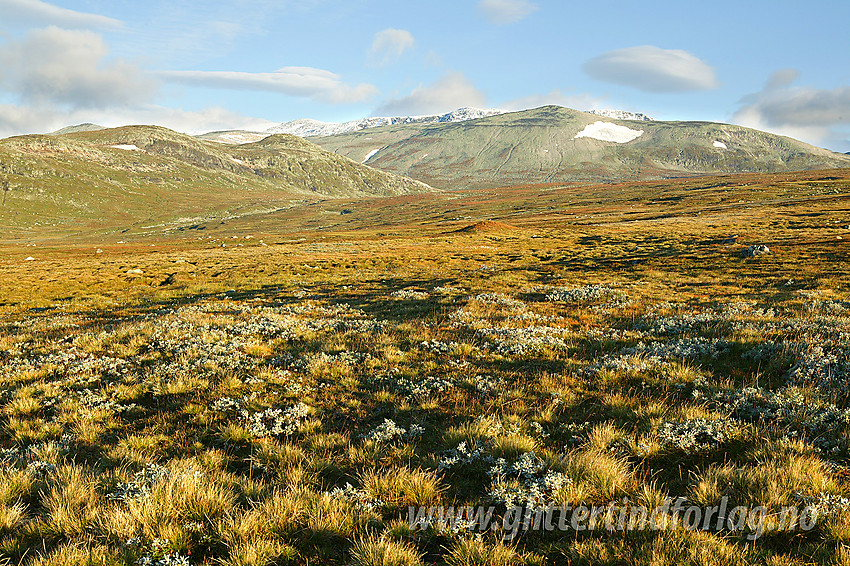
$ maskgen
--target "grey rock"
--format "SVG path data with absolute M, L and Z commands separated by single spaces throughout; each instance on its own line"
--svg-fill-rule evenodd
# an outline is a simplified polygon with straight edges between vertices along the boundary
M 765 245 L 755 244 L 750 246 L 742 252 L 743 257 L 750 258 L 768 254 L 770 252 L 769 248 Z

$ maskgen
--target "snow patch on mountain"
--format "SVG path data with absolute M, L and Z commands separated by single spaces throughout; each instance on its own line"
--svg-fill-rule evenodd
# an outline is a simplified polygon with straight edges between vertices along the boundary
M 108 147 L 119 149 L 127 151 L 140 151 L 140 147 L 139 149 L 136 145 L 130 144 L 115 144 L 117 145 L 112 145 Z
M 634 130 L 628 127 L 602 121 L 598 121 L 587 126 L 572 139 L 582 138 L 586 137 L 602 141 L 621 143 L 627 143 L 641 136 L 645 132 L 642 130 Z
M 337 123 L 326 122 L 310 119 L 301 119 L 282 123 L 267 130 L 267 134 L 278 134 L 282 133 L 295 135 L 301 137 L 311 137 L 337 135 L 382 126 L 401 124 L 428 123 L 445 123 L 466 121 L 500 114 L 505 111 L 494 109 L 480 109 L 468 107 L 464 107 L 442 115 L 409 116 L 389 117 L 371 117 L 347 122 Z
M 727 145 L 724 143 L 720 141 L 715 141 L 714 140 L 713 145 L 715 148 L 725 149 L 723 150 L 728 149 Z
M 361 162 L 361 164 L 364 164 L 376 154 L 380 151 L 381 148 L 379 148 L 371 151 L 367 154 Z
M 621 120 L 646 121 L 655 121 L 655 119 L 642 113 L 637 113 L 621 110 L 603 109 L 601 110 L 588 110 L 587 113 L 609 118 Z

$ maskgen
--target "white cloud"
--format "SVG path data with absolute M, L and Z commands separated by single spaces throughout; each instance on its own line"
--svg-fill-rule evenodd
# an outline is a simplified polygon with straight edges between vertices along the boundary
M 477 107 L 486 107 L 486 95 L 471 84 L 461 72 L 450 72 L 431 86 L 420 86 L 414 89 L 409 95 L 389 100 L 382 104 L 373 114 L 379 116 L 394 116 L 438 114 L 448 112 L 464 106 Z
M 192 135 L 228 129 L 239 129 L 253 131 L 263 131 L 278 124 L 265 119 L 246 116 L 220 107 L 210 107 L 194 111 L 150 105 L 144 107 L 109 113 L 98 120 L 101 125 L 114 126 L 132 124 L 154 124 Z
M 790 85 L 798 78 L 799 74 L 798 70 L 791 68 L 787 68 L 785 69 L 780 69 L 772 73 L 765 88 L 770 89 L 782 88 Z
M 345 103 L 358 102 L 368 99 L 377 93 L 377 88 L 369 84 L 350 85 L 343 83 L 339 75 L 326 70 L 307 67 L 284 67 L 274 72 L 264 73 L 255 73 L 231 71 L 161 71 L 157 75 L 168 81 L 195 86 L 241 90 L 267 91 L 310 98 L 330 103 Z
M 646 92 L 675 92 L 716 89 L 719 85 L 713 68 L 695 56 L 683 50 L 671 50 L 648 45 L 626 48 L 607 52 L 586 62 L 583 67 L 584 71 L 593 78 L 604 81 L 629 86 Z
M 0 13 L 2 17 L 0 24 L 4 23 L 8 24 L 31 23 L 42 25 L 53 24 L 68 28 L 115 28 L 123 25 L 120 20 L 96 14 L 80 12 L 56 6 L 40 0 L 0 0 Z
M 415 40 L 413 36 L 409 31 L 401 29 L 389 28 L 375 34 L 375 35 L 370 51 L 370 57 L 373 64 L 380 66 L 385 66 L 399 59 L 406 51 L 414 46 Z
M 598 97 L 594 97 L 588 94 L 565 94 L 559 89 L 555 89 L 546 94 L 536 94 L 524 97 L 513 99 L 497 106 L 501 109 L 515 111 L 524 110 L 549 105 L 555 105 L 584 111 L 594 109 L 599 109 L 601 104 L 606 99 Z
M 156 83 L 135 65 L 121 60 L 107 61 L 108 49 L 101 36 L 91 31 L 67 30 L 52 26 L 47 28 L 34 30 L 19 40 L 7 43 L 0 48 L 0 91 L 5 91 L 31 104 L 53 103 L 77 108 L 94 107 L 111 107 L 148 102 L 156 90 Z
M 810 87 L 792 85 L 798 74 L 794 69 L 783 69 L 772 74 L 766 86 L 762 91 L 743 98 L 741 108 L 735 113 L 732 120 L 738 124 L 800 139 L 816 145 L 829 145 L 841 151 L 850 151 L 850 143 L 847 138 L 850 124 L 850 86 L 843 86 L 831 89 L 818 89 Z
M 139 124 L 153 124 L 190 134 L 197 134 L 226 129 L 241 129 L 257 131 L 263 131 L 276 124 L 267 120 L 249 117 L 218 107 L 211 107 L 196 111 L 190 111 L 153 105 L 122 109 L 80 109 L 68 111 L 49 106 L 28 106 L 0 105 L 0 138 L 27 133 L 46 133 L 54 131 L 65 126 L 89 122 L 108 127 Z
M 494 24 L 502 25 L 516 22 L 526 17 L 538 9 L 537 5 L 527 0 L 480 0 L 478 4 L 478 9 L 485 19 Z

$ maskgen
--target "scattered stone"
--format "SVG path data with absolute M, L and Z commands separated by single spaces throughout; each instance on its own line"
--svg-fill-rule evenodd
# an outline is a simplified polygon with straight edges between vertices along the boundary
M 26 260 L 23 261 L 34 261 L 35 259 L 34 257 L 30 256 L 24 259 Z
M 770 253 L 769 249 L 766 245 L 756 244 L 750 246 L 742 252 L 743 257 L 749 258 L 754 257 L 765 255 Z
M 142 270 L 138 268 L 134 268 L 126 271 L 126 274 L 142 274 L 144 273 L 143 270 Z
M 97 254 L 99 254 L 103 253 L 103 250 L 98 248 L 96 251 Z

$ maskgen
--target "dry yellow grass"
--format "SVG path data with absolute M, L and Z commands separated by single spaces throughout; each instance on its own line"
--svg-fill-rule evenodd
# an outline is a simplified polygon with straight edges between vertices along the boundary
M 850 541 L 842 500 L 850 493 L 846 471 L 849 460 L 848 391 L 828 376 L 843 375 L 850 304 L 849 220 L 850 177 L 843 171 L 789 175 L 726 177 L 594 187 L 515 187 L 493 194 L 471 191 L 434 197 L 363 201 L 364 215 L 345 228 L 318 230 L 320 213 L 301 208 L 267 215 L 261 227 L 239 218 L 194 234 L 138 234 L 62 244 L 43 241 L 27 248 L 3 243 L 0 312 L 0 560 L 24 564 L 130 564 L 176 554 L 195 564 L 269 565 L 290 563 L 353 564 L 738 564 L 793 565 L 846 563 Z M 488 506 L 504 511 L 497 485 L 571 505 L 631 501 L 653 509 L 675 495 L 709 507 L 726 494 L 737 504 L 776 506 L 813 502 L 827 509 L 816 529 L 807 533 L 772 532 L 753 543 L 735 532 L 530 532 L 512 542 L 499 541 L 499 534 L 419 530 L 407 524 L 407 505 Z M 489 217 L 516 227 L 510 230 L 455 232 Z M 768 244 L 772 254 L 747 260 L 739 252 L 752 242 Z M 790 384 L 792 367 L 812 368 Z

